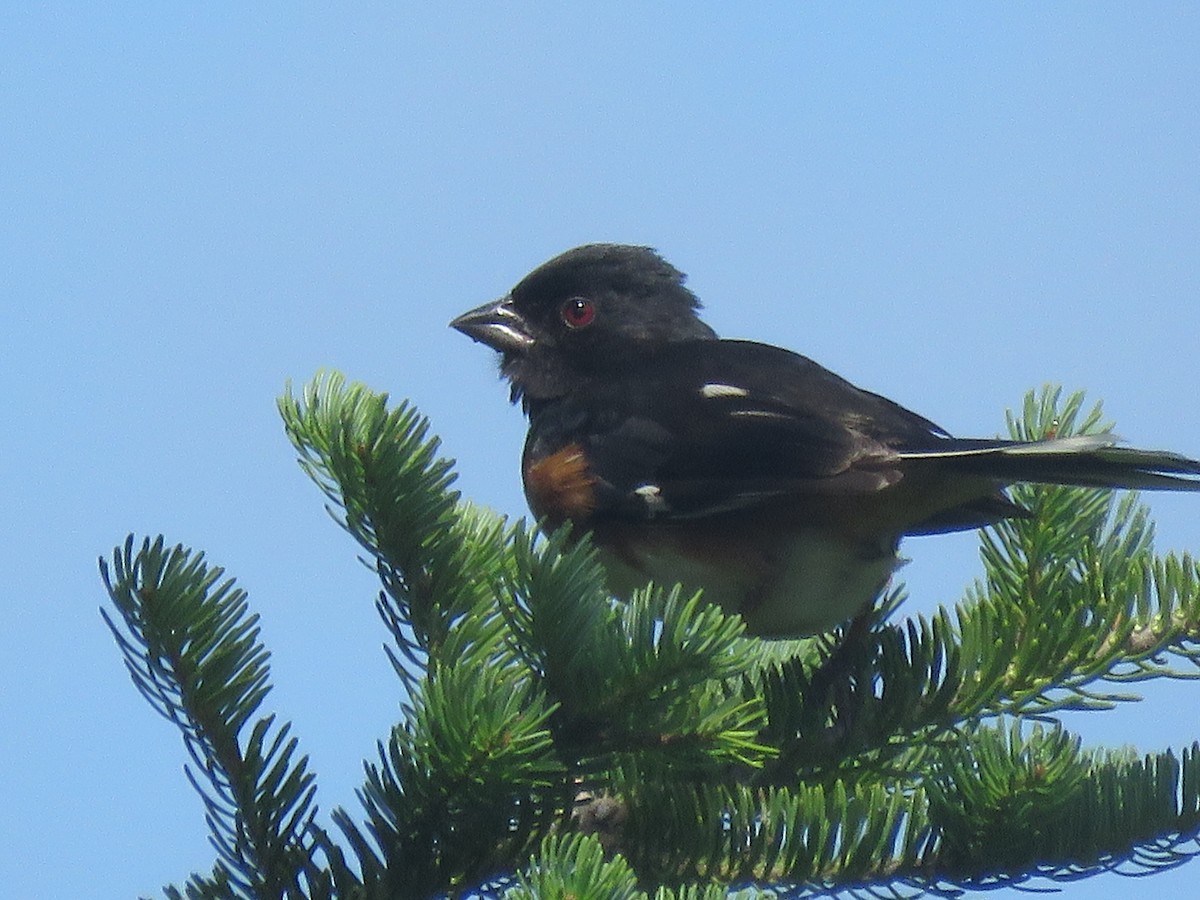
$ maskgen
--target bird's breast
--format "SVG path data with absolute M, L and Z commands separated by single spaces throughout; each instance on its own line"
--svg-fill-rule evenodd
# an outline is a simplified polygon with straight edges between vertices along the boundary
M 763 637 L 797 637 L 825 631 L 855 616 L 880 593 L 899 564 L 895 539 L 869 546 L 817 528 L 797 529 L 760 528 L 749 525 L 739 533 L 726 526 L 713 530 L 687 523 L 669 523 L 633 535 L 619 528 L 597 527 L 595 536 L 613 593 L 623 597 L 650 581 L 665 587 L 681 584 L 689 591 L 702 590 L 704 598 L 728 612 L 742 614 L 751 633 Z

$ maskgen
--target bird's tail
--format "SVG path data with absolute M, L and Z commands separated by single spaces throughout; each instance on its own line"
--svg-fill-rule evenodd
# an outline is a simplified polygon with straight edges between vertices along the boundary
M 981 475 L 1004 483 L 1029 482 L 1088 487 L 1158 490 L 1200 491 L 1200 462 L 1175 453 L 1118 446 L 1118 437 L 1106 434 L 1078 435 L 1033 442 L 946 439 L 942 447 L 901 452 L 902 459 L 939 461 L 961 473 Z

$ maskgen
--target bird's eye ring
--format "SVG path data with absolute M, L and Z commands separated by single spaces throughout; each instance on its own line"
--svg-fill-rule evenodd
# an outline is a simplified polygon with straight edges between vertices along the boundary
M 573 297 L 563 303 L 560 309 L 560 315 L 564 324 L 573 329 L 581 329 L 591 324 L 596 315 L 596 310 L 593 302 L 583 297 Z

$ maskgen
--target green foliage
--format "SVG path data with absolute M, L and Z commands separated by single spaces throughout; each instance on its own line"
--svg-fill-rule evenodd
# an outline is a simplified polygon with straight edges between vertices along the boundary
M 554 836 L 548 837 L 539 854 L 519 876 L 517 886 L 507 894 L 508 900 L 537 900 L 549 897 L 610 898 L 614 900 L 635 900 L 646 895 L 638 889 L 637 875 L 626 861 L 619 856 L 608 860 L 600 842 L 594 838 L 569 835 L 564 837 Z
M 631 751 L 638 764 L 651 765 L 655 757 L 665 757 L 671 767 L 707 769 L 736 762 L 753 764 L 767 749 L 754 742 L 763 715 L 760 701 L 742 696 L 736 679 L 752 663 L 752 656 L 733 650 L 742 629 L 740 621 L 674 589 L 641 591 L 630 604 L 615 604 L 604 591 L 602 573 L 589 544 L 568 545 L 563 531 L 542 542 L 519 524 L 513 533 L 514 571 L 504 579 L 500 599 L 521 654 L 532 672 L 560 704 L 557 728 L 560 746 L 579 772 L 592 763 L 606 765 L 611 754 Z
M 261 716 L 246 728 L 269 692 L 268 654 L 260 642 L 256 615 L 248 615 L 246 596 L 220 569 L 207 567 L 202 556 L 178 547 L 167 549 L 162 539 L 144 541 L 136 551 L 132 537 L 114 551 L 112 564 L 101 561 L 103 579 L 120 619 L 101 611 L 122 652 L 134 684 L 155 710 L 180 728 L 192 765 L 185 771 L 202 798 L 219 860 L 210 879 L 192 878 L 185 896 L 245 896 L 261 898 L 299 895 L 306 879 L 317 889 L 325 882 L 315 862 L 311 828 L 315 814 L 313 775 L 307 771 L 307 758 L 294 759 L 297 744 L 287 724 L 276 726 L 274 715 Z
M 741 621 L 676 588 L 646 587 L 624 604 L 609 597 L 591 544 L 507 521 L 461 501 L 426 420 L 406 405 L 327 373 L 280 401 L 280 414 L 301 463 L 381 580 L 375 606 L 392 641 L 386 649 L 407 696 L 401 719 L 366 764 L 358 814 L 336 807 L 330 832 L 318 822 L 314 778 L 287 724 L 259 711 L 270 696 L 268 658 L 244 593 L 192 550 L 130 537 L 101 567 L 113 609 L 103 611 L 138 691 L 181 731 L 218 854 L 214 870 L 165 891 L 167 897 L 725 897 L 771 885 L 788 896 L 849 888 L 891 895 L 1084 874 L 1118 865 L 1144 872 L 1187 858 L 1200 823 L 1200 747 L 1144 756 L 1089 750 L 1049 717 L 1063 709 L 1102 710 L 1130 697 L 1128 685 L 1152 677 L 1195 677 L 1200 623 L 1200 566 L 1188 555 L 1155 556 L 1152 525 L 1135 496 L 1055 487 L 1017 487 L 1014 498 L 1036 514 L 982 532 L 983 576 L 954 608 L 905 620 L 898 587 L 871 617 L 812 640 L 767 642 L 745 637 Z M 1085 412 L 1081 395 L 1030 394 L 1009 430 L 1020 438 L 1107 430 L 1098 407 Z

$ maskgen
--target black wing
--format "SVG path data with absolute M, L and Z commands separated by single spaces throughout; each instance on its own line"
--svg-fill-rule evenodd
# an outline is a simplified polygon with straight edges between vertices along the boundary
M 807 358 L 776 347 L 749 342 L 724 340 L 677 343 L 628 367 L 619 380 L 599 383 L 540 415 L 532 439 L 546 453 L 570 443 L 583 444 L 597 480 L 596 515 L 623 518 L 690 518 L 767 503 L 778 497 L 799 494 L 863 494 L 880 490 L 902 478 L 897 464 L 906 450 L 933 450 L 952 441 L 938 425 L 878 395 L 862 391 Z
M 1037 442 L 954 438 L 934 423 L 881 396 L 861 390 L 807 358 L 776 347 L 749 342 L 722 340 L 678 343 L 627 367 L 619 380 L 596 383 L 546 414 L 531 433 L 532 450 L 549 452 L 572 443 L 584 446 L 595 480 L 594 515 L 613 518 L 691 518 L 767 504 L 781 497 L 804 495 L 850 496 L 870 494 L 901 481 L 908 466 L 935 466 L 944 473 L 983 477 L 999 484 L 1026 481 L 1100 487 L 1200 490 L 1200 462 L 1176 454 L 1117 447 L 1114 435 L 1083 435 Z M 982 512 L 968 504 L 945 521 L 931 519 L 930 530 L 973 526 L 1021 511 L 997 493 L 980 498 Z

